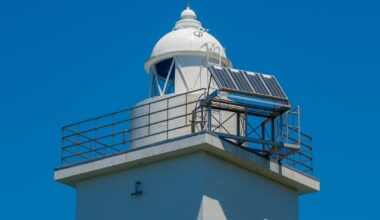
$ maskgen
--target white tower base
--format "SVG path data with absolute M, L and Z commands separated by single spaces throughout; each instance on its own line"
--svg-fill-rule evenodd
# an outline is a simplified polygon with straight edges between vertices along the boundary
M 183 137 L 151 147 L 143 148 L 95 161 L 62 169 L 56 170 L 55 175 L 56 180 L 76 188 L 77 194 L 77 220 L 90 220 L 153 219 L 177 220 L 182 219 L 217 220 L 221 219 L 288 220 L 298 220 L 298 195 L 319 191 L 319 180 L 298 172 L 265 159 L 207 133 L 203 133 Z M 136 181 L 141 183 L 137 190 L 143 193 L 134 195 Z

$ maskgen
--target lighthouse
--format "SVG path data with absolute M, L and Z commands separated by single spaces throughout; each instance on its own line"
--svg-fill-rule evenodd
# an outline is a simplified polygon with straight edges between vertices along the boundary
M 191 8 L 187 7 L 181 14 L 171 31 L 158 40 L 143 67 L 149 76 L 149 96 L 130 108 L 67 125 L 62 128 L 61 164 L 54 171 L 56 181 L 76 189 L 76 220 L 133 219 L 177 219 L 222 220 L 227 219 L 298 220 L 298 196 L 320 191 L 320 181 L 313 175 L 312 138 L 301 130 L 301 114 L 299 106 L 294 106 L 275 75 L 265 74 L 233 67 L 222 44 L 204 28 Z

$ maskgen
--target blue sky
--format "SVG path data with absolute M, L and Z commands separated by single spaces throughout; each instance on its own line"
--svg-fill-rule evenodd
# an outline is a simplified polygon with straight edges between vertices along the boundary
M 75 190 L 53 181 L 53 169 L 59 165 L 60 147 L 60 126 L 131 106 L 148 96 L 149 80 L 142 67 L 155 43 L 162 35 L 172 29 L 187 1 L 93 1 L 12 0 L 0 2 L 0 152 L 1 188 L 0 219 L 75 219 Z M 305 220 L 328 219 L 380 219 L 378 211 L 380 182 L 378 158 L 380 145 L 377 139 L 379 132 L 380 61 L 379 57 L 380 45 L 380 3 L 376 1 L 331 0 L 289 1 L 242 1 L 192 0 L 191 5 L 206 28 L 221 41 L 236 68 L 275 74 L 293 103 L 302 106 L 302 130 L 314 137 L 315 175 L 321 179 L 321 193 L 300 197 L 300 218 Z

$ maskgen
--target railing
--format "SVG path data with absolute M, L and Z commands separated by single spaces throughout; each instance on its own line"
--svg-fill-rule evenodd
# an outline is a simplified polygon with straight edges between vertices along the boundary
M 191 106 L 196 104 L 198 97 L 204 95 L 204 88 L 187 93 L 175 95 L 130 108 L 72 124 L 62 127 L 61 165 L 63 166 L 86 161 L 102 157 L 130 149 L 135 145 L 147 144 L 154 141 L 172 139 L 180 129 L 188 128 L 190 134 L 191 128 L 190 120 L 191 118 Z M 173 114 L 171 111 L 177 114 L 169 118 L 169 113 Z M 175 120 L 176 120 L 174 128 L 172 125 Z M 182 109 L 182 114 L 177 113 Z M 152 137 L 156 139 L 147 140 Z M 193 100 L 190 100 L 190 95 Z
M 286 157 L 282 159 L 282 164 L 285 165 L 289 166 L 295 169 L 303 172 L 306 173 L 312 174 L 313 172 L 313 168 L 312 147 L 312 137 L 309 136 L 301 132 L 300 133 L 300 150 L 292 154 L 291 154 Z M 296 141 L 292 138 L 289 138 L 294 141 Z
M 206 131 L 242 147 L 256 154 L 271 160 L 276 160 L 285 165 L 305 173 L 312 174 L 313 170 L 311 137 L 300 132 L 299 109 L 281 110 L 240 103 L 226 99 L 221 99 L 217 96 L 207 95 L 205 88 L 186 93 L 162 98 L 158 97 L 150 102 L 131 108 L 72 124 L 62 127 L 62 148 L 61 165 L 64 167 L 101 158 L 159 142 L 194 133 Z

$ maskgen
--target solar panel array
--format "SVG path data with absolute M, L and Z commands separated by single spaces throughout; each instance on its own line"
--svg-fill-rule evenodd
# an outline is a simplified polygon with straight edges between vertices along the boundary
M 216 82 L 219 88 L 231 90 L 236 91 L 240 91 L 246 93 L 255 94 L 267 97 L 273 97 L 283 99 L 288 99 L 275 77 L 271 75 L 255 73 L 246 71 L 228 68 L 217 66 L 211 66 L 207 68 L 212 75 Z

